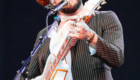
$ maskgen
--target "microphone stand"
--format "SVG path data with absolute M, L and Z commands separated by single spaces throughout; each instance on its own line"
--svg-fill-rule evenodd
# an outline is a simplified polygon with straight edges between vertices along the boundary
M 29 80 L 27 78 L 28 71 L 27 70 L 27 65 L 28 65 L 30 61 L 32 56 L 34 56 L 34 55 L 36 52 L 40 47 L 43 42 L 47 40 L 47 38 L 50 33 L 54 28 L 57 24 L 58 25 L 59 20 L 60 22 L 59 15 L 58 13 L 57 17 L 54 18 L 55 21 L 54 21 L 50 27 L 49 26 L 48 32 L 47 32 L 42 36 L 44 37 L 40 36 L 39 38 L 40 40 L 38 44 L 32 52 L 31 50 L 31 55 L 29 56 L 27 60 L 23 61 L 22 60 L 23 66 L 22 65 L 21 69 L 18 70 L 16 75 L 14 79 L 12 80 L 19 80 L 21 76 L 22 75 L 26 77 L 25 80 Z M 48 29 L 48 26 L 47 27 Z
M 39 38 L 40 40 L 38 44 L 32 52 L 31 50 L 31 55 L 29 56 L 27 60 L 23 61 L 22 60 L 23 66 L 21 67 L 22 68 L 17 71 L 17 75 L 15 76 L 14 80 L 19 80 L 22 74 L 25 78 L 26 76 L 25 80 L 29 80 L 27 78 L 28 71 L 27 70 L 27 65 L 28 65 L 30 61 L 32 56 L 34 56 L 34 55 L 44 41 L 46 41 L 48 36 L 52 30 L 52 28 L 53 30 L 55 26 L 58 25 L 59 20 L 60 22 L 59 15 L 60 14 L 57 15 L 58 17 L 55 17 L 55 20 L 52 25 L 48 28 L 48 17 L 56 13 L 57 12 L 59 12 L 64 6 L 68 4 L 68 1 L 64 0 L 62 0 L 62 3 L 58 5 L 55 9 L 51 10 L 47 15 L 46 20 L 46 24 L 47 28 L 45 29 L 47 29 L 45 34 L 42 36 L 44 37 L 40 36 Z

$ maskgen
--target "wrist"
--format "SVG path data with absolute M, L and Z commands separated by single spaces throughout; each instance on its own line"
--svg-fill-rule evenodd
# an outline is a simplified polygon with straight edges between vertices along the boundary
M 87 37 L 84 39 L 89 40 L 91 38 L 92 34 L 89 30 L 86 34 L 87 34 Z
M 95 32 L 94 40 L 93 38 L 92 40 L 89 44 L 89 46 L 91 46 L 95 48 L 96 49 L 94 46 L 95 46 L 98 40 L 98 36 Z
M 88 35 L 86 39 L 88 43 L 91 43 L 95 36 L 95 33 L 91 32 L 88 32 Z

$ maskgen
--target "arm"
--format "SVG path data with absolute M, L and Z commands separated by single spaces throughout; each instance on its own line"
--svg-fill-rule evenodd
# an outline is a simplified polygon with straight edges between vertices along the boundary
M 69 35 L 70 37 L 74 37 L 78 39 L 87 39 L 89 43 L 90 46 L 94 49 L 96 49 L 96 53 L 92 56 L 100 58 L 103 62 L 107 64 L 111 67 L 116 68 L 120 67 L 123 64 L 124 60 L 124 54 L 123 56 L 124 51 L 123 34 L 123 32 L 121 24 L 118 19 L 115 13 L 111 11 L 108 11 L 101 13 L 95 16 L 97 17 L 93 19 L 97 20 L 91 25 L 94 26 L 98 26 L 98 29 L 100 30 L 96 31 L 100 34 L 98 36 L 94 31 L 90 29 L 88 25 L 81 21 L 81 23 L 76 23 L 73 21 L 70 22 Z M 94 33 L 95 37 L 93 35 Z M 95 38 L 92 38 L 93 37 Z
M 33 57 L 32 57 L 30 62 L 28 66 L 27 67 L 28 72 L 27 76 L 29 80 L 32 78 L 34 78 L 42 73 L 40 73 L 39 65 L 37 64 L 39 64 L 38 60 L 39 62 L 38 57 L 38 50 Z M 39 41 L 39 40 L 38 36 L 40 35 L 38 35 L 34 45 L 34 48 L 33 49 L 36 47 Z M 22 76 L 21 75 L 20 80 L 24 80 L 24 78 L 26 77 Z
M 31 80 L 31 78 L 35 78 L 37 76 L 41 74 L 39 67 L 39 63 L 38 56 L 39 58 L 38 53 L 39 55 L 38 50 L 33 57 L 32 57 L 28 67 L 27 67 L 29 74 L 28 72 L 28 76 Z M 36 47 L 39 41 L 39 34 L 38 33 L 34 46 L 33 50 L 35 47 Z
M 45 39 L 44 42 L 43 41 L 41 45 L 35 54 L 32 58 L 28 68 L 29 72 L 28 76 L 30 77 L 28 78 L 34 78 L 42 74 L 44 65 L 45 65 L 46 60 L 49 54 L 48 51 L 49 44 L 48 46 L 49 42 L 49 40 L 51 39 L 47 38 L 47 42 Z M 39 37 L 44 35 L 46 32 L 46 28 L 45 28 L 41 30 L 38 34 L 34 47 L 35 48 L 38 44 L 40 40 L 39 41 Z
M 116 68 L 120 67 L 123 64 L 124 60 L 124 49 L 123 36 L 123 32 L 122 27 L 115 13 L 111 11 L 110 11 L 106 14 L 105 14 L 101 21 L 100 21 L 102 25 L 103 29 L 103 36 L 101 37 L 98 35 L 97 34 L 93 40 L 94 41 L 90 43 L 90 46 L 94 48 L 97 51 L 93 56 L 100 58 L 100 59 L 110 66 Z

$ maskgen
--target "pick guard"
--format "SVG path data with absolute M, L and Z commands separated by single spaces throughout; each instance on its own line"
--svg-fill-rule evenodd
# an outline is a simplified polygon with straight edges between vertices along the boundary
M 57 66 L 53 74 L 54 75 L 52 75 L 50 80 L 65 80 L 68 70 L 68 65 L 67 65 L 65 60 L 61 61 L 60 61 Z

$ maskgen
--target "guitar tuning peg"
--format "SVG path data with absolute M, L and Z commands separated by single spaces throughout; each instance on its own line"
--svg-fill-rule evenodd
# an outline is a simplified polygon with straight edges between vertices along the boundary
M 103 5 L 107 3 L 107 2 L 105 0 L 100 4 Z
M 98 6 L 96 10 L 102 9 L 101 8 L 101 6 Z

